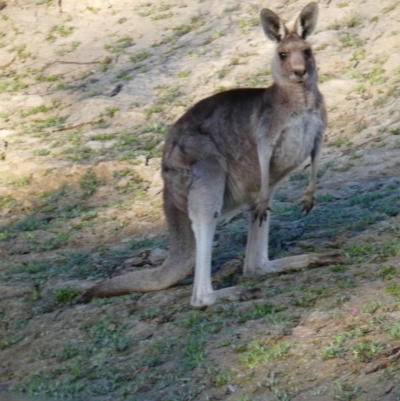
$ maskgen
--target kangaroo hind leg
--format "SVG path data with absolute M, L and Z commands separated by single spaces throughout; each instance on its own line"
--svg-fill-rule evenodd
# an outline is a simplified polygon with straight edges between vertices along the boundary
M 281 273 L 294 271 L 305 268 L 311 268 L 333 264 L 340 264 L 345 262 L 344 258 L 339 253 L 331 254 L 316 254 L 316 253 L 286 257 L 281 259 L 273 260 L 269 260 L 268 249 L 269 226 L 270 212 L 268 212 L 266 222 L 261 225 L 255 217 L 254 209 L 250 215 L 250 224 L 247 242 L 244 266 L 244 277 L 253 277 L 269 273 Z M 274 187 L 269 191 L 273 194 Z
M 192 306 L 199 307 L 213 304 L 220 299 L 224 299 L 233 301 L 245 299 L 250 297 L 246 288 L 238 287 L 231 287 L 213 291 L 211 277 L 212 245 L 217 222 L 222 210 L 226 179 L 226 172 L 223 165 L 217 156 L 208 156 L 196 162 L 192 167 L 192 181 L 188 195 L 188 211 L 196 241 L 196 260 L 195 275 L 193 293 L 191 301 Z

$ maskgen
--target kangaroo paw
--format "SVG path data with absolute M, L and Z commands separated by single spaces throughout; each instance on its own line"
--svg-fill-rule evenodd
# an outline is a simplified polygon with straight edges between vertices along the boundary
M 251 289 L 244 287 L 237 286 L 233 287 L 229 287 L 214 291 L 208 294 L 200 299 L 192 299 L 191 304 L 193 307 L 198 308 L 215 304 L 217 302 L 222 300 L 231 302 L 238 301 L 248 301 L 248 300 L 261 298 L 263 295 L 260 289 L 256 288 Z

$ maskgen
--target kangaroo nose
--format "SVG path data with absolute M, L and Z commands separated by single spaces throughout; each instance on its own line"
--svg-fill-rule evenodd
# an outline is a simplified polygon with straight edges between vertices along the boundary
M 294 75 L 298 78 L 300 78 L 304 77 L 304 76 L 306 72 L 304 68 L 298 68 L 293 70 Z

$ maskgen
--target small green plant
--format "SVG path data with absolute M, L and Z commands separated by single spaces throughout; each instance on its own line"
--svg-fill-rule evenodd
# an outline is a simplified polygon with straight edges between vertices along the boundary
M 92 13 L 97 14 L 100 10 L 100 8 L 93 7 L 89 6 L 85 7 L 88 8 L 86 9 L 92 12 Z
M 128 81 L 132 79 L 131 72 L 132 74 L 132 69 L 128 69 L 126 70 L 120 71 L 115 77 L 113 80 L 113 82 L 115 82 L 119 80 L 123 80 Z
M 41 227 L 42 223 L 41 222 L 37 217 L 33 216 L 29 216 L 16 224 L 14 229 L 21 231 L 33 231 L 37 230 Z
M 81 347 L 77 344 L 73 342 L 68 342 L 64 344 L 63 345 L 61 351 L 58 353 L 57 358 L 59 362 L 63 362 L 71 359 L 77 356 L 82 354 L 82 347 Z
M 366 87 L 363 85 L 357 85 L 354 89 L 358 94 L 362 94 L 366 92 Z
M 398 340 L 400 339 L 400 323 L 396 322 L 398 323 L 394 323 L 391 328 L 390 331 L 389 335 L 391 339 Z
M 346 250 L 346 256 L 351 263 L 358 263 L 365 262 L 369 260 L 373 260 L 379 262 L 386 261 L 388 257 L 395 256 L 400 248 L 400 240 L 393 238 L 389 238 L 384 242 L 379 244 L 372 241 L 368 241 L 362 244 L 357 244 L 349 245 Z
M 112 53 L 119 53 L 123 51 L 125 49 L 134 45 L 135 44 L 132 37 L 128 35 L 124 35 L 116 41 L 113 45 L 109 44 L 104 44 L 104 49 Z
M 367 80 L 367 76 L 366 75 L 359 72 L 353 68 L 350 68 L 346 70 L 346 72 L 349 77 L 349 78 L 358 80 L 360 82 L 364 82 Z
M 342 335 L 337 335 L 329 344 L 329 345 L 322 349 L 322 357 L 323 359 L 344 358 L 346 353 L 347 349 L 343 347 L 344 342 L 349 338 L 346 334 L 340 334 Z
M 151 15 L 151 19 L 154 20 L 158 20 L 167 19 L 173 16 L 173 14 L 172 12 L 169 12 L 165 13 L 152 13 Z
M 0 350 L 3 350 L 16 344 L 22 340 L 24 336 L 20 335 L 10 335 L 8 336 L 4 336 L 0 341 Z
M 339 30 L 341 28 L 341 24 L 339 22 L 335 21 L 335 22 L 329 25 L 328 25 L 327 29 L 330 30 Z
M 162 122 L 153 120 L 153 121 L 148 122 L 147 126 L 145 127 L 145 131 L 148 132 L 155 132 L 160 134 L 164 134 L 168 131 L 169 127 L 168 125 Z
M 205 333 L 198 334 L 192 334 L 188 337 L 182 350 L 180 358 L 180 362 L 182 365 L 182 369 L 184 372 L 192 370 L 198 366 L 200 362 L 204 359 L 205 355 L 205 346 L 209 339 L 209 335 Z
M 130 338 L 123 335 L 123 334 L 126 329 L 125 325 L 117 322 L 116 319 L 111 316 L 106 316 L 106 318 L 100 321 L 96 322 L 91 322 L 89 321 L 85 322 L 84 327 L 89 333 L 90 338 L 94 347 L 97 347 L 105 349 L 114 349 L 117 351 L 123 351 L 127 349 L 129 345 Z
M 181 25 L 177 26 L 172 28 L 172 29 L 176 36 L 182 36 L 192 31 L 192 27 L 189 25 Z
M 390 265 L 392 266 L 385 266 L 381 267 L 378 273 L 378 276 L 383 280 L 391 280 L 394 278 L 398 276 L 399 270 L 399 269 L 394 266 Z
M 32 120 L 37 124 L 32 129 L 33 132 L 39 132 L 47 128 L 56 127 L 62 127 L 62 126 L 66 119 L 66 117 L 50 117 L 46 119 L 38 119 Z
M 361 308 L 361 312 L 364 313 L 374 314 L 379 308 L 380 306 L 379 302 L 371 302 L 373 303 L 364 304 Z
M 57 49 L 55 51 L 56 54 L 62 56 L 66 54 L 70 53 L 77 49 L 81 42 L 77 41 L 73 41 L 65 45 L 63 45 Z
M 334 146 L 339 148 L 340 147 L 349 143 L 350 142 L 349 139 L 344 137 L 345 138 L 338 138 L 335 140 L 329 143 L 329 146 Z
M 249 28 L 258 26 L 260 25 L 260 21 L 259 18 L 253 17 L 255 18 L 245 19 L 241 19 L 238 21 L 238 25 L 242 34 L 246 34 L 249 32 Z
M 16 52 L 16 53 L 20 58 L 25 59 L 29 57 L 31 53 L 27 52 L 26 50 L 26 46 L 25 44 L 21 44 L 23 45 L 16 46 L 10 49 L 9 51 L 12 52 Z
M 305 297 L 300 297 L 295 299 L 290 303 L 295 306 L 307 308 L 311 307 L 315 304 L 317 297 L 313 296 L 303 296 Z
M 400 295 L 400 284 L 391 284 L 385 288 L 385 292 L 388 294 L 393 295 Z
M 40 106 L 32 107 L 23 112 L 21 112 L 21 116 L 24 117 L 25 117 L 39 113 L 43 113 L 51 110 L 56 106 L 54 105 L 49 106 L 43 105 Z
M 181 78 L 186 77 L 190 74 L 190 70 L 189 69 L 185 69 L 187 70 L 184 70 L 178 73 L 177 76 Z
M 340 273 L 344 272 L 348 270 L 348 267 L 345 265 L 332 265 L 330 268 L 331 271 L 336 273 Z
M 359 14 L 355 13 L 354 13 L 345 21 L 345 25 L 349 28 L 355 28 L 360 26 L 362 22 L 361 21 L 361 17 Z
M 248 369 L 252 369 L 261 364 L 264 364 L 272 360 L 279 360 L 284 358 L 293 344 L 292 342 L 278 342 L 274 344 L 270 344 L 269 342 L 262 343 L 258 341 L 255 341 L 248 345 L 248 351 L 239 358 L 239 362 L 246 365 Z
M 115 134 L 109 133 L 111 134 L 103 133 L 104 134 L 100 134 L 96 135 L 90 139 L 97 141 L 109 141 L 115 138 Z
M 30 181 L 29 177 L 21 177 L 23 178 L 16 179 L 12 179 L 8 181 L 8 184 L 14 186 L 18 187 L 30 185 Z
M 323 74 L 319 76 L 319 83 L 321 83 L 321 84 L 330 80 L 334 78 L 335 77 L 331 74 Z
M 200 15 L 191 18 L 191 20 L 190 25 L 186 24 L 178 26 L 171 28 L 175 35 L 176 36 L 182 36 L 192 31 L 193 30 L 197 29 L 203 25 L 204 25 L 205 21 L 205 20 L 204 16 Z
M 5 231 L 0 231 L 0 241 L 8 241 L 13 238 L 13 235 L 7 230 L 3 230 Z
M 130 57 L 130 62 L 131 60 L 134 64 L 135 63 L 141 62 L 145 60 L 151 56 L 151 53 L 146 50 L 140 51 L 142 52 L 137 53 Z
M 360 391 L 360 387 L 353 385 L 349 383 L 343 383 L 339 381 L 337 382 L 336 383 L 336 388 L 331 392 L 332 397 L 340 401 L 349 401 L 355 398 L 359 391 Z
M 70 303 L 79 293 L 80 292 L 76 289 L 68 288 L 62 288 L 55 290 L 54 293 L 55 300 L 57 304 L 63 304 Z
M 54 34 L 56 34 L 61 37 L 65 37 L 69 36 L 73 33 L 74 29 L 74 27 L 67 27 L 63 25 L 55 25 L 50 29 L 50 33 L 47 37 L 47 40 L 50 41 L 54 41 L 55 39 Z
M 340 32 L 339 36 L 339 40 L 341 44 L 340 48 L 353 47 L 358 47 L 362 45 L 362 42 L 355 33 Z
M 359 362 L 368 362 L 379 352 L 384 348 L 383 344 L 376 341 L 369 341 L 364 339 L 354 344 L 353 344 L 351 348 L 354 359 Z
M 59 83 L 55 85 L 55 86 L 51 88 L 50 92 L 54 92 L 62 90 L 67 90 L 72 88 L 73 87 L 65 82 L 59 82 Z
M 371 69 L 370 73 L 369 71 L 368 78 L 371 84 L 381 84 L 386 82 L 387 80 L 387 78 L 383 76 L 383 75 L 385 71 L 380 64 L 376 66 Z
M 40 245 L 40 249 L 43 251 L 50 251 L 56 249 L 58 249 L 66 245 L 67 245 L 69 239 L 71 234 L 66 232 L 58 232 L 53 236 L 44 240 Z
M 357 133 L 361 132 L 368 127 L 367 124 L 363 123 L 364 122 L 360 122 L 355 125 L 355 130 Z
M 180 89 L 179 91 L 180 85 L 173 87 L 167 87 L 167 86 L 160 88 L 160 89 L 157 95 L 158 99 L 157 101 L 158 105 L 169 105 L 173 104 L 177 105 L 176 99 L 181 95 Z
M 12 207 L 15 202 L 16 202 L 15 199 L 10 196 L 0 196 L 0 207 Z
M 112 62 L 112 58 L 108 57 L 105 58 L 99 62 L 99 70 L 102 72 L 106 72 L 111 66 Z
M 98 179 L 94 171 L 90 168 L 80 177 L 79 183 L 83 191 L 84 196 L 90 196 L 94 194 L 97 189 L 97 187 L 103 184 L 103 181 Z
M 216 72 L 218 73 L 216 74 L 219 79 L 225 78 L 232 70 L 232 67 L 226 67 L 222 69 Z
M 376 99 L 373 104 L 376 108 L 377 107 L 384 105 L 388 100 L 388 98 L 386 97 L 380 97 Z
M 159 106 L 155 106 L 148 108 L 143 111 L 146 117 L 146 119 L 150 119 L 148 118 L 154 113 L 160 113 L 164 110 L 163 107 Z
M 54 82 L 58 80 L 60 78 L 56 75 L 46 76 L 42 73 L 36 73 L 34 77 L 35 80 L 39 82 Z M 38 106 L 41 107 L 43 106 Z
M 105 110 L 105 115 L 108 117 L 113 118 L 116 112 L 118 112 L 120 110 L 119 107 L 115 106 L 111 107 L 107 107 Z

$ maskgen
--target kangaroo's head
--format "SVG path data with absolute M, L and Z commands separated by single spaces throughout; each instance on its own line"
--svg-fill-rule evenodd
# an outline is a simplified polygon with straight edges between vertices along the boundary
M 318 14 L 318 8 L 317 3 L 311 2 L 303 9 L 294 24 L 293 30 L 288 29 L 278 15 L 268 9 L 261 10 L 261 22 L 266 36 L 277 44 L 274 57 L 272 64 L 272 72 L 275 82 L 279 85 L 287 85 L 291 84 L 308 86 L 317 82 L 317 76 L 315 60 L 312 51 L 311 46 L 305 39 L 315 30 Z

